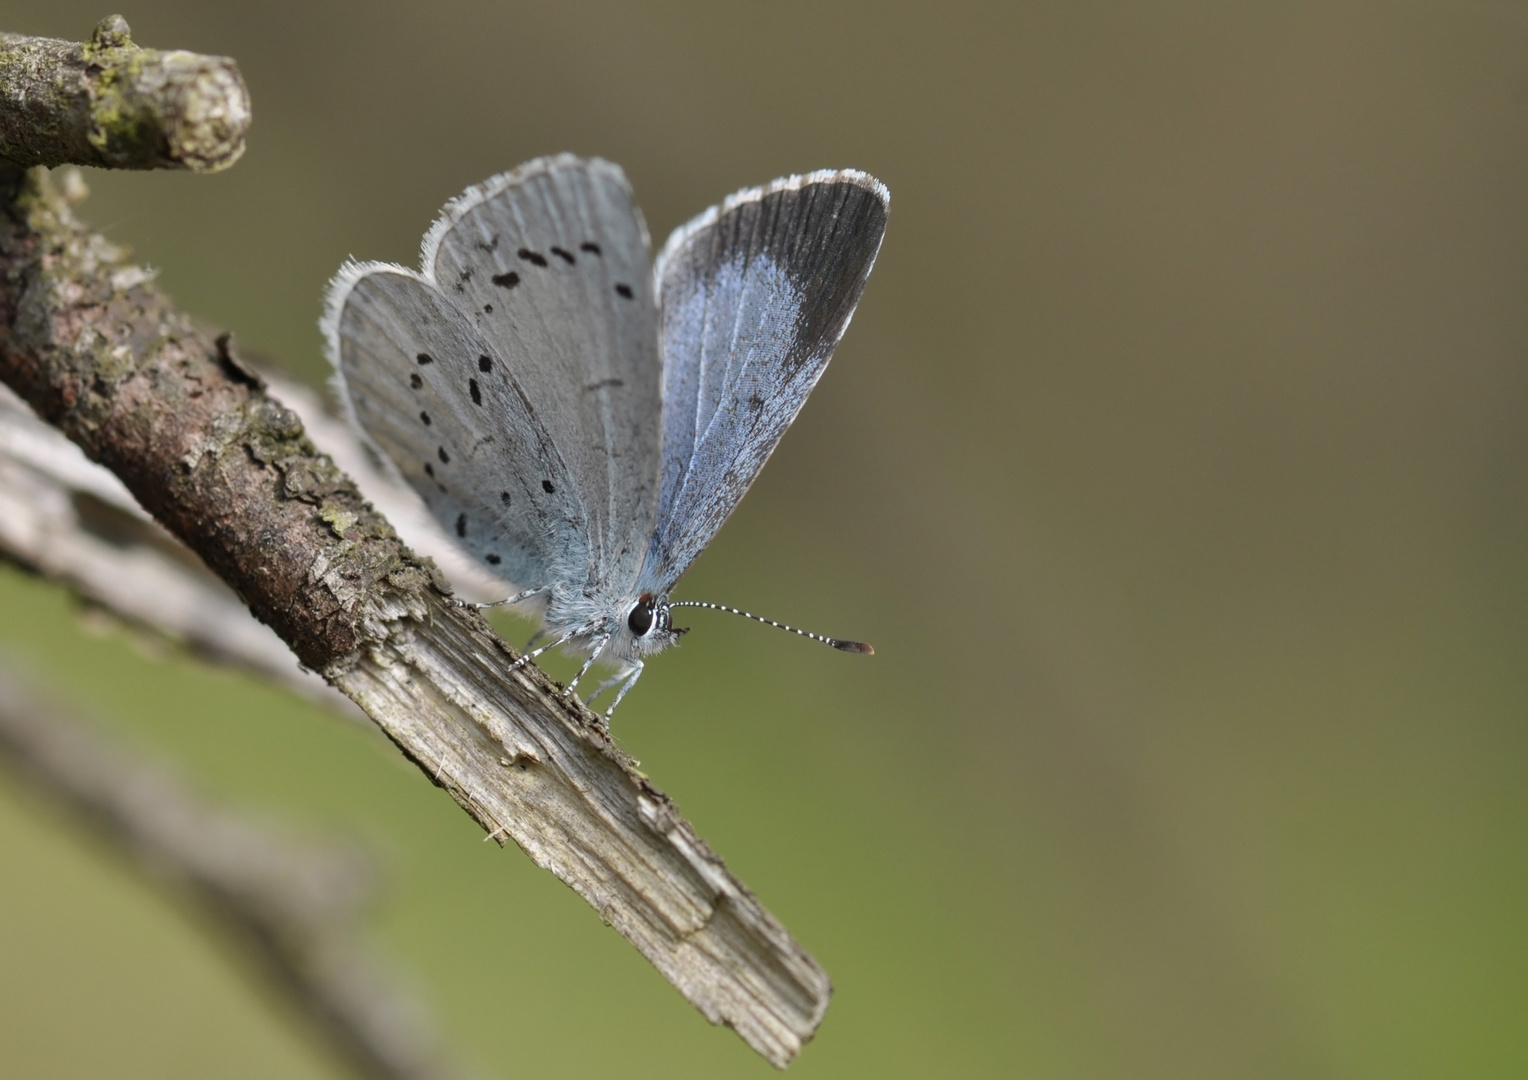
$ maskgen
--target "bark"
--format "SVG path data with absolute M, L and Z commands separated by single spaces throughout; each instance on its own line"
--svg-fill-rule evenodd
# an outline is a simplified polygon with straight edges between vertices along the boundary
M 130 169 L 180 168 L 209 173 L 230 166 L 242 155 L 251 115 L 248 95 L 236 65 L 228 58 L 142 49 L 132 43 L 128 25 L 119 15 L 101 20 L 90 42 L 81 43 L 0 33 L 0 157 L 22 166 L 71 164 Z
M 0 382 L 0 554 L 35 574 L 66 585 L 94 609 L 182 646 L 215 662 L 241 667 L 341 711 L 347 717 L 367 722 L 356 706 L 314 672 L 303 668 L 271 628 L 251 618 L 236 594 L 149 516 L 113 474 L 91 461 L 58 430 L 39 419 L 9 388 Z M 366 498 L 386 513 L 412 547 L 429 555 L 446 569 L 458 592 L 480 602 L 503 597 L 503 588 L 451 542 L 413 492 L 377 467 L 350 427 L 327 412 L 311 389 L 280 376 L 264 375 L 283 401 L 297 412 L 313 438 L 360 483 Z

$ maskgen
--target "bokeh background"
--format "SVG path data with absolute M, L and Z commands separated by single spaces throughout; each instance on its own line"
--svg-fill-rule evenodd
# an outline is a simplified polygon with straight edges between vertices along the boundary
M 740 621 L 696 613 L 683 647 L 658 659 L 617 716 L 617 736 L 835 977 L 835 1004 L 792 1073 L 801 1077 L 1504 1077 L 1528 1074 L 1528 7 L 1521 3 L 772 2 L 138 3 L 123 9 L 138 43 L 236 56 L 253 95 L 255 121 L 244 161 L 222 176 L 92 174 L 83 214 L 146 261 L 183 305 L 315 383 L 325 375 L 316 325 L 325 280 L 347 255 L 409 262 L 440 203 L 467 185 L 543 152 L 600 154 L 625 166 L 656 238 L 732 190 L 796 171 L 849 165 L 876 173 L 894 193 L 888 238 L 856 319 L 828 374 L 755 488 L 680 590 L 876 644 L 875 659 L 850 658 Z M 359 835 L 381 853 L 394 883 L 371 926 L 465 1057 L 489 1077 L 732 1077 L 770 1072 L 731 1033 L 710 1027 L 570 891 L 482 832 L 381 740 L 283 692 L 90 625 L 59 589 L 0 568 L 0 646 L 125 738 L 171 758 L 206 791 L 311 831 Z M 331 1077 L 342 1068 L 192 915 L 126 871 L 102 846 L 0 776 L 0 1076 Z M 4 29 L 81 39 L 108 9 L 77 0 L 5 0 Z

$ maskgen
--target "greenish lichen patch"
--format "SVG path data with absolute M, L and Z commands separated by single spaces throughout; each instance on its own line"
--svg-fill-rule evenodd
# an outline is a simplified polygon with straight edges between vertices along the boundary
M 319 512 L 320 519 L 327 523 L 332 531 L 338 539 L 346 539 L 345 533 L 357 524 L 358 519 L 356 514 L 347 509 L 334 506 L 323 506 Z
M 130 26 L 121 14 L 112 14 L 100 20 L 93 31 L 91 40 L 82 46 L 82 51 L 87 59 L 93 59 L 97 55 L 107 50 L 132 46 Z
M 179 168 L 210 173 L 228 167 L 241 157 L 251 116 L 248 92 L 232 59 L 137 47 L 120 15 L 101 21 L 89 42 L 81 43 L 0 33 L 0 157 L 24 166 L 75 164 L 114 168 Z
M 91 109 L 88 139 L 108 164 L 117 167 L 148 167 L 164 156 L 164 134 L 157 104 L 143 95 L 140 84 L 144 81 L 146 62 L 152 55 L 130 44 L 125 46 L 100 49 L 90 58 L 91 66 L 99 69 Z

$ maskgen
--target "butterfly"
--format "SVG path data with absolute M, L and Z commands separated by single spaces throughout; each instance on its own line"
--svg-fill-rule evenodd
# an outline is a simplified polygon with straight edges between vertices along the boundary
M 704 607 L 738 613 L 852 652 L 873 652 L 866 644 L 812 634 L 722 605 L 669 599 L 674 586 L 732 512 L 805 402 L 850 321 L 882 242 L 890 197 L 883 183 L 860 171 L 820 171 L 737 193 L 675 231 L 651 265 L 645 224 L 622 170 L 607 161 L 561 155 L 534 160 L 471 188 L 448 203 L 424 237 L 420 271 L 380 262 L 348 262 L 331 281 L 323 324 L 339 397 L 352 423 L 425 501 L 436 520 L 485 567 L 520 591 L 500 602 L 539 609 L 546 644 L 523 655 L 516 666 L 560 645 L 588 658 L 564 692 L 570 693 L 597 660 L 617 669 L 587 700 L 618 684 L 607 718 L 641 675 L 645 657 L 678 641 L 673 608 Z

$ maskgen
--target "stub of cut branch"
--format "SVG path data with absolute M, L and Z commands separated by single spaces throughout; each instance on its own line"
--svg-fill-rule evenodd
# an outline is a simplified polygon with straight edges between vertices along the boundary
M 249 96 L 233 60 L 178 51 L 142 49 L 132 43 L 128 25 L 121 16 L 110 16 L 98 24 L 90 41 L 81 43 L 0 32 L 0 157 L 22 166 L 70 164 L 129 169 L 175 168 L 208 173 L 228 167 L 241 157 L 251 116 Z
M 362 909 L 375 890 L 375 872 L 365 854 L 351 847 L 302 841 L 211 802 L 192 791 L 168 770 L 107 738 L 30 693 L 16 673 L 0 663 L 0 760 L 48 799 L 66 808 L 140 871 L 194 901 L 221 928 L 229 932 L 281 992 L 290 998 L 362 1075 L 380 1080 L 449 1080 L 463 1074 L 446 1059 L 418 1001 L 401 989 L 373 956 L 360 929 Z
M 363 709 L 400 748 L 501 843 L 512 840 L 586 899 L 712 1022 L 729 1025 L 771 1063 L 783 1068 L 813 1034 L 827 1006 L 830 987 L 824 971 L 740 882 L 612 740 L 602 721 L 533 666 L 508 670 L 515 655 L 477 614 L 452 606 L 449 587 L 432 562 L 414 554 L 328 457 L 315 451 L 296 415 L 271 397 L 221 342 L 208 341 L 137 269 L 124 264 L 102 238 L 80 226 L 44 174 L 35 170 L 0 192 L 0 379 L 124 484 L 155 519 L 200 556 L 297 655 Z

